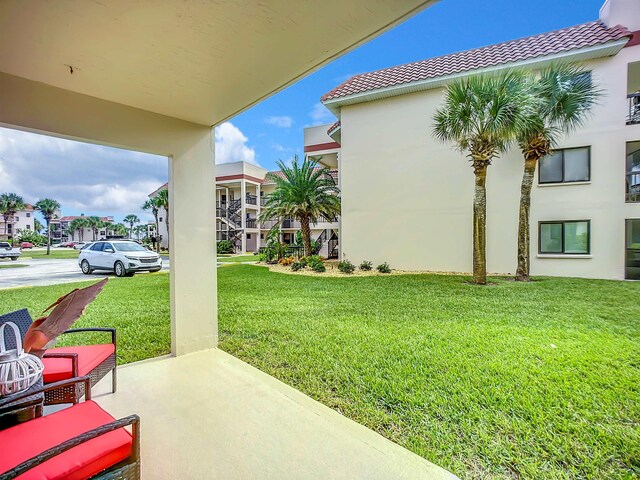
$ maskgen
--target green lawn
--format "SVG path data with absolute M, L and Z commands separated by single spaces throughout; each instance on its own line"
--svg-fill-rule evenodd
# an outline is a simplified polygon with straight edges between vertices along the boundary
M 66 248 L 51 248 L 50 255 L 46 256 L 46 250 L 23 250 L 22 253 L 21 258 L 26 258 L 28 257 L 36 259 L 45 258 L 57 259 L 64 258 L 77 258 L 79 255 L 79 250 L 77 250 Z
M 546 278 L 526 285 L 494 278 L 495 286 L 475 288 L 456 276 L 428 275 L 346 278 L 303 277 L 272 273 L 261 267 L 238 265 L 218 270 L 220 347 L 464 478 L 503 479 L 630 479 L 640 475 L 640 283 Z M 83 325 L 114 325 L 118 326 L 120 362 L 128 362 L 169 351 L 168 274 L 154 274 L 111 280 L 101 295 L 89 308 Z M 35 314 L 73 286 L 61 286 L 0 291 L 2 313 L 28 304 Z
M 250 255 L 227 256 L 221 255 L 218 256 L 217 261 L 222 263 L 231 262 L 256 262 L 260 260 L 257 255 L 250 254 Z
M 15 268 L 27 267 L 28 265 L 11 262 L 12 263 L 7 263 L 4 261 L 3 260 L 1 264 L 0 262 L 0 269 Z

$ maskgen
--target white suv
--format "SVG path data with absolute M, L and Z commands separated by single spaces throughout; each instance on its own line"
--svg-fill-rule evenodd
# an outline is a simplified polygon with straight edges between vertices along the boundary
M 117 277 L 130 276 L 139 271 L 149 271 L 153 272 L 158 271 L 162 268 L 162 260 L 159 255 L 132 241 L 117 241 L 97 241 L 90 246 L 80 251 L 78 262 L 83 273 L 88 275 L 95 270 L 105 270 L 114 271 Z

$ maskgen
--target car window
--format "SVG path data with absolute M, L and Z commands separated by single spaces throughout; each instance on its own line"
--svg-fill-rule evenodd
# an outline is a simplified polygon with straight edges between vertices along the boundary
M 125 252 L 132 251 L 147 251 L 144 247 L 134 242 L 117 242 L 119 243 L 114 243 L 114 246 L 117 251 L 121 251 Z
M 109 249 L 113 250 L 114 249 L 112 244 L 105 242 L 103 244 L 103 251 L 107 251 Z
M 102 251 L 104 243 L 105 242 L 98 242 L 94 244 L 89 248 L 93 251 Z

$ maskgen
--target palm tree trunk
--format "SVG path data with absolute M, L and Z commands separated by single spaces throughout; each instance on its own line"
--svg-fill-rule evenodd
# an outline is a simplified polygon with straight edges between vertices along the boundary
M 305 256 L 310 256 L 312 253 L 311 239 L 310 220 L 308 216 L 304 215 L 300 217 L 301 229 L 305 254 Z
M 486 285 L 487 281 L 486 276 L 486 177 L 488 164 L 483 162 L 479 162 L 474 166 L 475 182 L 473 210 L 473 284 Z
M 51 237 L 50 220 L 52 219 L 45 218 L 47 225 L 47 248 L 46 255 L 50 255 Z
M 158 242 L 159 228 L 158 216 L 157 211 L 154 215 L 155 221 L 155 228 L 156 226 L 154 237 L 155 235 L 156 240 L 155 245 L 156 253 L 159 253 L 160 249 L 159 240 Z
M 170 241 L 169 234 L 169 210 L 167 205 L 166 211 L 165 222 L 167 234 L 167 247 L 169 250 L 169 243 L 170 245 L 169 239 Z
M 537 157 L 526 157 L 524 164 L 524 171 L 521 186 L 521 193 L 519 211 L 518 238 L 517 265 L 515 280 L 525 282 L 529 281 L 530 267 L 530 215 L 531 193 L 537 162 Z

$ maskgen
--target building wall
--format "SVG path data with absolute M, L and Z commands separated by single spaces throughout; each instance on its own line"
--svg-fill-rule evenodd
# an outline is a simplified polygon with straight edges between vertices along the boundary
M 443 90 L 439 89 L 343 107 L 341 112 L 342 140 L 340 159 L 340 177 L 343 201 L 341 224 L 342 257 L 357 262 L 366 259 L 378 263 L 387 261 L 396 269 L 469 272 L 472 266 L 472 210 L 474 177 L 467 159 L 450 145 L 437 142 L 432 135 L 433 113 L 441 103 Z M 640 140 L 640 125 L 625 126 L 627 107 L 627 63 L 640 60 L 640 45 L 622 49 L 617 56 L 589 62 L 595 81 L 607 92 L 585 126 L 561 141 L 559 148 L 591 145 L 591 181 L 584 184 L 540 186 L 536 182 L 532 194 L 531 225 L 531 274 L 624 279 L 624 244 L 625 218 L 640 218 L 640 204 L 625 204 L 625 142 Z M 514 150 L 495 160 L 489 169 L 487 185 L 488 191 L 487 252 L 488 272 L 513 273 L 516 266 L 516 241 L 520 183 L 523 163 L 520 151 Z M 577 258 L 538 256 L 538 222 L 550 220 L 578 220 L 591 219 L 591 254 Z

